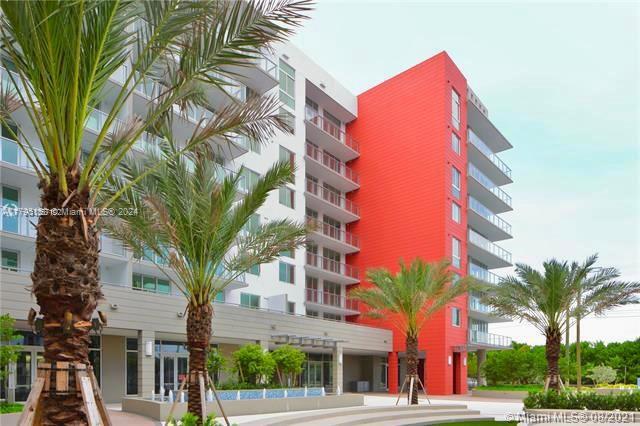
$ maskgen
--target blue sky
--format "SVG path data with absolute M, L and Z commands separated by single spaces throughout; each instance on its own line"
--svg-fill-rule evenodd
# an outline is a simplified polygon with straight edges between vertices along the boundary
M 292 41 L 356 94 L 445 49 L 467 77 L 470 85 L 489 109 L 490 118 L 513 144 L 514 149 L 500 155 L 513 170 L 514 183 L 504 188 L 512 197 L 515 211 L 503 217 L 513 225 L 514 239 L 500 244 L 512 252 L 515 261 L 536 265 L 551 257 L 581 260 L 593 252 L 600 253 L 602 265 L 619 267 L 625 279 L 640 280 L 640 140 L 637 122 L 640 118 L 639 63 L 639 36 L 640 8 L 632 2 L 587 3 L 577 2 L 554 4 L 547 2 L 474 2 L 338 1 L 320 0 L 311 18 Z M 640 305 L 613 311 L 608 318 L 590 318 L 585 321 L 584 335 L 587 339 L 611 341 L 640 337 Z M 522 336 L 531 342 L 543 343 L 532 328 L 512 323 L 493 326 L 491 332 Z

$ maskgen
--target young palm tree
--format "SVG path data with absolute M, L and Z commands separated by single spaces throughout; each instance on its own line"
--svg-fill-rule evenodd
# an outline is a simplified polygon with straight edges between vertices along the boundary
M 229 67 L 247 66 L 271 43 L 284 40 L 301 21 L 309 7 L 308 0 L 248 1 L 218 0 L 158 0 L 142 1 L 60 0 L 27 2 L 0 0 L 0 55 L 3 66 L 14 71 L 8 74 L 11 83 L 3 82 L 0 100 L 0 120 L 20 146 L 38 176 L 41 193 L 41 207 L 48 209 L 66 208 L 81 214 L 39 216 L 37 227 L 36 253 L 32 289 L 44 319 L 44 360 L 88 363 L 89 324 L 101 294 L 98 273 L 99 235 L 96 226 L 99 216 L 92 208 L 101 189 L 135 142 L 177 108 L 182 113 L 193 107 L 210 108 L 204 87 L 211 84 L 223 90 Z M 219 113 L 216 119 L 201 123 L 191 137 L 181 142 L 188 148 L 216 136 L 229 137 L 232 132 L 260 141 L 270 136 L 274 127 L 283 127 L 275 115 L 278 104 L 274 98 L 266 97 L 232 105 Z M 77 395 L 47 395 L 44 400 L 44 422 L 54 424 L 86 423 L 86 416 Z M 119 125 L 117 121 L 136 87 L 154 81 L 158 88 L 146 117 L 135 117 Z M 100 119 L 97 138 L 84 138 L 84 126 L 108 92 L 112 106 Z M 26 116 L 35 130 L 36 140 L 26 138 L 26 132 L 7 125 L 16 121 L 16 115 Z M 108 81 L 118 71 L 122 88 L 109 87 Z M 40 157 L 33 146 L 40 144 L 45 158 Z
M 408 266 L 400 260 L 399 267 L 400 271 L 395 274 L 384 268 L 374 269 L 367 271 L 367 281 L 373 285 L 369 287 L 360 287 L 350 292 L 350 296 L 363 302 L 370 308 L 364 314 L 376 318 L 383 317 L 393 319 L 398 330 L 405 335 L 406 343 L 407 375 L 418 375 L 418 337 L 423 326 L 431 316 L 468 290 L 469 286 L 474 282 L 473 278 L 467 277 L 456 280 L 455 275 L 449 268 L 450 263 L 445 260 L 435 263 L 429 263 L 417 257 Z M 418 384 L 414 383 L 410 404 L 418 404 Z
M 108 197 L 131 185 L 114 206 L 137 209 L 138 214 L 104 221 L 109 233 L 125 242 L 136 251 L 151 250 L 176 272 L 175 286 L 187 297 L 187 341 L 189 353 L 188 411 L 197 416 L 202 416 L 198 374 L 206 374 L 206 359 L 211 337 L 214 298 L 224 288 L 254 265 L 273 261 L 282 251 L 294 249 L 303 243 L 306 232 L 305 227 L 286 219 L 274 220 L 247 230 L 250 221 L 272 191 L 292 181 L 292 170 L 288 162 L 277 163 L 238 201 L 245 187 L 238 175 L 222 177 L 222 169 L 214 160 L 212 153 L 203 147 L 175 158 L 176 147 L 170 141 L 162 149 L 162 157 L 169 159 L 142 179 L 135 181 L 140 173 L 162 159 L 150 152 L 147 158 L 137 160 L 130 155 L 121 165 L 122 173 L 112 178 L 110 187 L 103 195 Z
M 590 311 L 596 314 L 600 314 L 619 306 L 640 303 L 640 282 L 624 282 L 619 280 L 620 273 L 616 268 L 608 267 L 595 267 L 599 255 L 595 254 L 586 259 L 583 263 L 573 262 L 571 266 L 570 279 L 575 281 L 578 285 L 578 290 L 574 303 L 577 309 L 575 320 L 576 330 L 576 370 L 578 391 L 581 387 L 581 373 L 580 321 L 582 317 L 590 312 L 582 312 L 582 307 L 591 307 Z
M 558 364 L 561 348 L 562 332 L 573 319 L 594 313 L 599 314 L 612 307 L 632 303 L 640 287 L 637 283 L 627 283 L 612 280 L 619 275 L 603 270 L 597 272 L 587 281 L 585 277 L 591 273 L 595 259 L 591 258 L 583 265 L 573 265 L 553 259 L 543 263 L 543 272 L 538 271 L 527 265 L 516 264 L 516 275 L 503 278 L 498 286 L 491 289 L 485 297 L 485 303 L 493 307 L 498 315 L 528 322 L 538 329 L 546 338 L 547 377 L 545 388 L 560 390 L 559 368 Z M 581 290 L 587 292 L 580 297 Z

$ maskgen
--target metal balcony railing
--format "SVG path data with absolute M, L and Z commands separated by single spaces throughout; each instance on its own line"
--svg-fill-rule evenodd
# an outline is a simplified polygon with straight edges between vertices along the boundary
M 352 149 L 352 150 L 359 153 L 359 144 L 349 135 L 338 126 L 324 117 L 320 115 L 315 111 L 312 108 L 306 107 L 305 116 L 306 121 L 311 123 L 332 137 L 337 141 Z
M 307 265 L 321 269 L 330 272 L 346 276 L 355 279 L 359 279 L 359 273 L 358 269 L 350 265 L 345 264 L 313 253 L 307 252 L 306 257 L 306 261 Z
M 309 179 L 306 180 L 306 188 L 307 192 L 321 198 L 326 201 L 351 213 L 357 216 L 360 216 L 360 211 L 359 206 L 337 193 L 328 189 Z
M 308 143 L 306 145 L 306 155 L 310 158 L 342 176 L 355 184 L 359 184 L 359 175 L 354 170 L 347 166 L 343 162 L 338 160 L 334 157 L 323 152 L 312 144 Z
M 468 338 L 470 343 L 487 345 L 490 346 L 506 348 L 511 347 L 512 340 L 510 337 L 474 330 L 469 330 L 469 334 Z
M 511 263 L 512 259 L 511 253 L 482 236 L 469 228 L 469 242 L 494 255 L 507 262 Z
M 314 289 L 306 288 L 306 301 L 312 303 L 333 307 L 349 310 L 358 311 L 358 301 L 344 296 L 328 292 L 322 292 Z
M 512 171 L 476 134 L 470 129 L 468 131 L 468 141 L 476 147 L 481 152 L 503 173 L 508 177 L 511 178 Z
M 500 283 L 501 278 L 497 275 L 469 261 L 469 274 L 475 278 L 479 280 L 483 281 L 487 283 L 496 285 Z
M 510 207 L 512 204 L 512 200 L 510 196 L 496 185 L 485 175 L 475 166 L 471 163 L 468 163 L 468 174 L 478 181 L 483 186 Z
M 475 212 L 508 234 L 511 235 L 512 228 L 510 224 L 498 216 L 485 206 L 473 197 L 469 196 L 469 209 Z
M 0 137 L 0 161 L 15 165 L 23 169 L 34 170 L 23 151 L 18 145 L 16 141 L 8 138 Z M 46 156 L 43 150 L 39 148 L 34 148 L 39 159 L 43 164 L 47 164 Z
M 328 237 L 354 247 L 359 248 L 359 238 L 355 235 L 349 232 L 313 217 L 307 216 L 306 218 L 307 224 L 311 226 L 316 231 Z

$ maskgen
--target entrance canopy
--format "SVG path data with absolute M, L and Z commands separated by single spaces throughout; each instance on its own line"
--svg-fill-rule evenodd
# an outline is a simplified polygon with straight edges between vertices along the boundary
M 288 344 L 294 346 L 322 348 L 326 348 L 331 349 L 336 348 L 338 343 L 345 342 L 345 340 L 334 339 L 326 337 L 308 336 L 301 336 L 290 334 L 280 334 L 276 335 L 272 335 L 271 338 L 276 344 Z

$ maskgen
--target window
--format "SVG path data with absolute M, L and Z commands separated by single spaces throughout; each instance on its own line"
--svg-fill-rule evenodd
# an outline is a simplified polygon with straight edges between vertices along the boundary
M 225 301 L 225 296 L 224 291 L 219 291 L 216 295 L 214 299 L 214 301 L 220 303 L 224 303 Z
M 284 205 L 290 208 L 295 208 L 294 198 L 295 196 L 295 191 L 289 188 L 285 187 L 281 187 L 279 190 L 279 200 L 280 204 Z
M 251 190 L 257 183 L 260 178 L 260 174 L 250 169 L 243 167 L 241 170 L 242 182 L 242 186 L 244 190 Z
M 259 154 L 261 153 L 261 144 L 253 140 L 251 140 L 248 142 L 249 150 L 252 152 Z
M 295 169 L 295 154 L 291 151 L 281 146 L 279 146 L 279 161 L 282 162 L 288 162 L 292 170 L 292 182 L 296 181 L 295 180 L 295 175 L 293 172 Z
M 461 184 L 461 175 L 459 170 L 458 170 L 454 167 L 452 167 L 452 193 L 456 198 L 460 198 Z
M 255 213 L 250 216 L 250 217 L 243 227 L 243 232 L 246 233 L 255 233 L 258 229 L 260 225 L 260 215 Z
M 319 312 L 317 311 L 307 309 L 306 312 L 306 316 L 318 318 L 316 317 L 319 317 Z
M 19 195 L 20 195 L 18 190 L 7 186 L 2 186 L 2 206 L 9 209 L 17 209 L 20 205 Z M 2 230 L 14 233 L 19 233 L 19 218 L 15 211 L 7 210 L 3 210 L 2 221 Z
M 452 310 L 452 325 L 456 327 L 460 327 L 461 325 L 461 311 L 458 307 L 453 307 Z
M 126 395 L 134 395 L 138 394 L 138 338 L 126 338 Z
M 453 151 L 457 154 L 460 154 L 460 139 L 456 134 L 452 132 L 451 135 L 451 147 Z
M 280 252 L 279 255 L 293 259 L 295 258 L 295 250 L 291 249 L 287 249 Z
M 287 302 L 287 313 L 293 315 L 295 314 L 295 302 Z
M 323 116 L 327 123 L 322 129 L 338 140 L 342 140 L 341 129 L 341 121 L 336 117 L 331 114 L 327 111 L 323 109 Z
M 89 351 L 88 358 L 93 368 L 98 384 L 102 383 L 101 382 L 101 335 L 91 335 L 90 338 Z
M 461 219 L 461 211 L 460 207 L 457 203 L 453 202 L 452 203 L 452 221 L 453 219 L 456 223 L 460 223 Z
M 306 301 L 316 303 L 320 301 L 318 289 L 318 279 L 314 277 L 306 276 Z
M 295 134 L 295 116 L 291 113 L 285 109 L 281 107 L 279 110 L 279 115 L 282 120 L 289 126 L 293 134 Z
M 258 295 L 246 293 L 241 293 L 241 305 L 246 307 L 255 308 L 259 308 L 260 306 L 260 296 Z
M 460 268 L 461 264 L 460 251 L 460 241 L 457 239 L 453 237 L 452 240 L 452 265 L 457 268 Z
M 17 272 L 19 265 L 19 252 L 15 251 L 7 250 L 1 250 L 1 266 L 3 270 L 7 270 Z
M 452 124 L 455 129 L 459 130 L 460 124 L 460 98 L 458 94 L 454 89 L 451 93 L 452 101 Z
M 132 288 L 134 289 L 163 294 L 170 294 L 171 290 L 171 286 L 169 281 L 164 279 L 134 273 L 132 276 Z
M 4 126 L 6 125 L 0 125 L 0 135 L 3 139 L 1 149 L 1 155 L 2 161 L 7 162 L 18 165 L 18 160 L 20 153 L 20 149 L 17 143 L 12 141 L 16 138 L 13 136 L 18 134 L 18 130 L 16 126 L 12 125 Z
M 337 314 L 327 313 L 325 313 L 327 312 L 323 313 L 323 318 L 325 319 L 337 321 L 342 321 L 342 316 Z
M 279 264 L 279 281 L 294 284 L 295 280 L 295 265 L 290 264 L 280 261 Z
M 250 267 L 247 272 L 251 274 L 256 276 L 260 276 L 260 264 L 257 264 Z
M 284 104 L 293 109 L 295 109 L 295 69 L 281 59 L 279 61 L 279 77 L 280 97 L 280 101 Z

